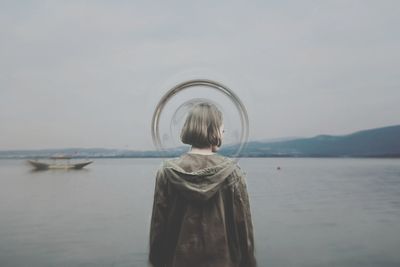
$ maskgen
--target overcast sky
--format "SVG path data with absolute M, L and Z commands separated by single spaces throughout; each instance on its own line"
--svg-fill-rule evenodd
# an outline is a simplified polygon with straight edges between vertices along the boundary
M 286 1 L 178 1 L 141 2 L 131 1 L 0 1 L 0 150 L 75 147 L 93 147 L 143 149 L 153 149 L 150 127 L 154 109 L 163 94 L 176 83 L 195 77 L 211 78 L 229 86 L 239 97 L 247 109 L 250 127 L 249 140 L 295 136 L 307 137 L 322 134 L 341 135 L 364 129 L 400 124 L 400 1 Z

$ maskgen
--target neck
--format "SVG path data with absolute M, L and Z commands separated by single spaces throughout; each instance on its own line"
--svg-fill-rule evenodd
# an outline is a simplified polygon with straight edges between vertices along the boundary
M 190 151 L 189 152 L 189 153 L 202 154 L 208 155 L 213 154 L 214 154 L 211 147 L 207 148 L 200 148 L 192 147 Z

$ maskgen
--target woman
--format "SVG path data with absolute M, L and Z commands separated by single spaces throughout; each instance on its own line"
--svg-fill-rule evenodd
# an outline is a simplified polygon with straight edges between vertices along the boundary
M 182 142 L 192 146 L 190 151 L 176 158 L 164 160 L 157 171 L 156 176 L 153 207 L 150 226 L 149 265 L 156 267 L 256 267 L 256 260 L 254 254 L 254 239 L 249 200 L 246 185 L 246 175 L 236 163 L 231 159 L 215 153 L 222 144 L 224 130 L 221 112 L 212 104 L 203 102 L 195 105 L 189 113 L 182 129 L 181 136 Z

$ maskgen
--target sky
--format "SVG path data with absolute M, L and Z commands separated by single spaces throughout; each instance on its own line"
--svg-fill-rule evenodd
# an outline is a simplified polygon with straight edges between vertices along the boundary
M 348 1 L 278 1 L 23 1 L 0 1 L 0 150 L 56 148 L 76 147 L 91 148 L 95 147 L 146 150 L 155 148 L 151 136 L 151 120 L 156 107 L 162 96 L 177 83 L 196 78 L 206 78 L 225 84 L 240 98 L 246 109 L 249 120 L 249 140 L 289 137 L 310 137 L 320 134 L 344 135 L 360 130 L 400 124 L 400 6 L 400 1 Z M 177 106 L 169 106 L 170 111 L 176 110 Z M 192 90 L 193 97 L 200 91 Z

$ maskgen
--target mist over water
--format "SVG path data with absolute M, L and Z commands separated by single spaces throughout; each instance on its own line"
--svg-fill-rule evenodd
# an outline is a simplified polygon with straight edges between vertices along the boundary
M 400 159 L 358 159 L 342 158 L 338 159 L 298 158 L 243 158 L 238 162 L 246 174 L 254 227 L 257 258 L 260 267 L 317 266 L 376 266 L 391 267 L 400 265 L 400 180 Z M 97 159 L 85 169 L 78 171 L 51 170 L 34 172 L 23 160 L 0 160 L 0 266 L 146 266 L 150 216 L 152 205 L 156 170 L 163 159 Z

